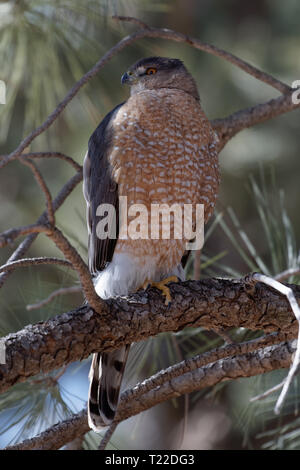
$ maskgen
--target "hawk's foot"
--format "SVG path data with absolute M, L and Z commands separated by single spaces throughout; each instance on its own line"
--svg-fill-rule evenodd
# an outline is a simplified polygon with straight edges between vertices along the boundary
M 179 282 L 179 279 L 175 276 L 171 276 L 166 278 L 161 281 L 144 281 L 146 282 L 142 285 L 143 289 L 147 289 L 147 287 L 152 286 L 150 287 L 155 287 L 160 290 L 165 297 L 165 305 L 170 305 L 172 298 L 171 299 L 170 289 L 165 285 L 171 282 Z

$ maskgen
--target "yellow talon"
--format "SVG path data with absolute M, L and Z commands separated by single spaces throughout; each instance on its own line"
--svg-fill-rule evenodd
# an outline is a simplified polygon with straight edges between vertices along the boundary
M 148 289 L 146 288 L 150 286 L 155 287 L 160 290 L 161 290 L 162 294 L 166 297 L 165 304 L 165 305 L 169 305 L 170 304 L 172 299 L 171 298 L 170 289 L 165 285 L 171 282 L 177 282 L 180 280 L 175 276 L 171 276 L 167 278 L 160 281 L 145 281 L 143 285 L 143 289 Z

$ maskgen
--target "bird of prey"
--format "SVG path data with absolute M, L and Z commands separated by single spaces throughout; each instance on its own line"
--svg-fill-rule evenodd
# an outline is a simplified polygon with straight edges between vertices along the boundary
M 88 261 L 97 294 L 104 299 L 132 293 L 150 284 L 160 288 L 169 302 L 170 295 L 167 283 L 174 280 L 184 280 L 183 264 L 186 257 L 186 239 L 138 238 L 120 237 L 122 228 L 117 209 L 115 219 L 115 236 L 99 237 L 97 233 L 97 224 L 100 218 L 97 209 L 103 203 L 118 209 L 121 196 L 126 197 L 127 205 L 141 204 L 151 211 L 151 204 L 203 204 L 205 223 L 212 214 L 216 201 L 219 183 L 218 139 L 202 109 L 196 83 L 181 60 L 161 57 L 152 57 L 139 60 L 122 75 L 121 83 L 130 85 L 130 97 L 107 114 L 89 139 L 88 150 L 84 160 L 84 181 L 83 188 L 87 206 L 88 244 Z M 121 383 L 130 346 L 126 345 L 114 352 L 94 353 L 90 373 L 90 385 L 88 407 L 89 426 L 97 432 L 112 422 L 116 413 Z

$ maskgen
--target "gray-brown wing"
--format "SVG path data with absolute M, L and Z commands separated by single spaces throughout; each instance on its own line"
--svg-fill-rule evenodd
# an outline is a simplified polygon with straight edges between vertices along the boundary
M 100 271 L 104 269 L 107 263 L 111 261 L 114 251 L 118 235 L 118 187 L 111 175 L 111 169 L 108 157 L 111 145 L 113 131 L 110 124 L 117 110 L 124 104 L 122 103 L 108 113 L 99 125 L 89 139 L 88 150 L 84 160 L 83 169 L 83 189 L 84 195 L 87 205 L 87 222 L 89 239 L 88 240 L 88 256 L 89 268 L 92 275 L 96 275 Z M 98 206 L 103 203 L 110 204 L 115 208 L 116 218 L 116 239 L 108 238 L 103 239 L 98 238 L 96 231 L 97 223 L 102 219 L 96 213 Z

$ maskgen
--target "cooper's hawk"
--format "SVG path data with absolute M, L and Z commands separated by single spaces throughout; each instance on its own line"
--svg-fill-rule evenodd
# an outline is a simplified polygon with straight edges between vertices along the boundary
M 151 204 L 204 204 L 206 222 L 211 215 L 217 198 L 219 175 L 216 135 L 201 108 L 196 82 L 180 60 L 160 57 L 152 57 L 137 61 L 122 77 L 122 82 L 131 85 L 131 95 L 129 99 L 112 110 L 103 120 L 91 136 L 84 162 L 84 194 L 87 204 L 87 217 L 89 236 L 89 267 L 94 279 L 95 290 L 102 299 L 132 293 L 154 280 L 168 297 L 167 286 L 162 281 L 177 278 L 184 280 L 182 264 L 185 255 L 186 239 L 170 239 L 154 238 L 142 239 L 122 238 L 118 235 L 122 229 L 117 211 L 116 219 L 117 237 L 98 238 L 96 229 L 99 218 L 98 206 L 105 203 L 118 209 L 120 196 L 127 196 L 127 207 L 140 203 L 151 212 Z M 90 426 L 96 431 L 111 423 L 115 415 L 121 382 L 129 350 L 129 345 L 112 352 L 94 354 L 90 374 L 90 389 L 88 411 Z

